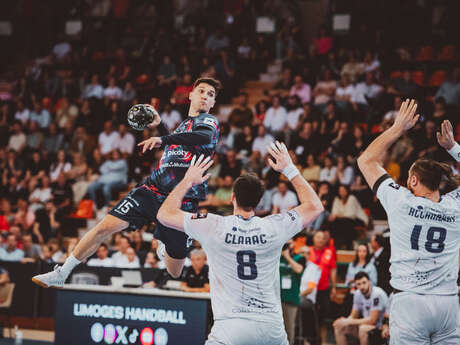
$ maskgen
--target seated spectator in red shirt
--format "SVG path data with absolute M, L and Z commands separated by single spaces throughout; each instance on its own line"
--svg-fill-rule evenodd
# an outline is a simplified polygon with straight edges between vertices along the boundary
M 192 265 L 186 268 L 183 275 L 182 290 L 186 292 L 209 292 L 210 290 L 208 274 L 209 270 L 208 266 L 206 264 L 206 255 L 204 251 L 198 249 L 194 249 L 190 254 L 191 261 Z

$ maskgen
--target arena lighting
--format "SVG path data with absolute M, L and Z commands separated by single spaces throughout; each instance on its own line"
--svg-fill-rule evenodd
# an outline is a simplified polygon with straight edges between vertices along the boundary
M 152 345 L 154 341 L 154 336 L 153 331 L 151 328 L 147 327 L 141 331 L 140 338 L 140 340 L 142 345 Z
M 154 338 L 155 342 L 154 340 L 155 345 L 167 345 L 168 339 L 168 335 L 167 331 L 163 328 L 159 328 L 155 331 Z

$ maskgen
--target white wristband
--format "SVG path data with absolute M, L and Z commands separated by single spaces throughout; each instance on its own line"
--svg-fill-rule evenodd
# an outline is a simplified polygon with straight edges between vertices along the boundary
M 287 166 L 287 167 L 283 169 L 282 174 L 286 176 L 290 181 L 296 176 L 300 174 L 299 170 L 296 167 L 293 163 L 292 163 Z
M 457 142 L 451 149 L 447 151 L 458 163 L 460 160 L 460 146 Z

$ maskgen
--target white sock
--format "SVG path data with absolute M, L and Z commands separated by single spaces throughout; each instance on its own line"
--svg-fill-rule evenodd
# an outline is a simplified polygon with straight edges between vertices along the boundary
M 60 271 L 62 275 L 66 278 L 69 276 L 73 269 L 81 263 L 81 261 L 77 259 L 71 254 L 66 260 L 62 267 Z

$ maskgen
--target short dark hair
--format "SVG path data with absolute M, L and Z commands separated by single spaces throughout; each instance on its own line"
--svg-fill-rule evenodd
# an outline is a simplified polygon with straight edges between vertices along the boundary
M 376 243 L 381 247 L 384 247 L 385 245 L 385 239 L 382 234 L 376 234 L 374 235 Z
M 99 248 L 102 247 L 103 247 L 107 250 L 108 250 L 108 246 L 104 243 L 101 243 L 99 247 Z
M 256 175 L 252 174 L 246 174 L 237 178 L 234 184 L 233 190 L 236 198 L 237 205 L 247 211 L 255 209 L 259 203 L 262 196 L 264 192 L 264 188 L 262 182 Z
M 361 279 L 365 277 L 366 278 L 368 279 L 366 280 L 370 280 L 369 276 L 366 272 L 362 271 L 358 272 L 354 277 L 354 279 L 355 281 Z
M 459 186 L 459 178 L 453 174 L 451 169 L 449 165 L 445 163 L 441 163 L 430 159 L 418 159 L 411 168 L 412 173 L 417 176 L 421 183 L 431 191 L 439 190 L 442 181 L 445 181 L 446 187 L 447 192 L 451 191 L 455 189 Z
M 196 79 L 193 85 L 193 89 L 197 87 L 199 85 L 203 83 L 205 83 L 211 85 L 215 90 L 215 92 L 216 96 L 217 96 L 222 87 L 222 85 L 220 81 L 216 79 L 209 77 L 202 77 L 204 78 L 200 78 Z

